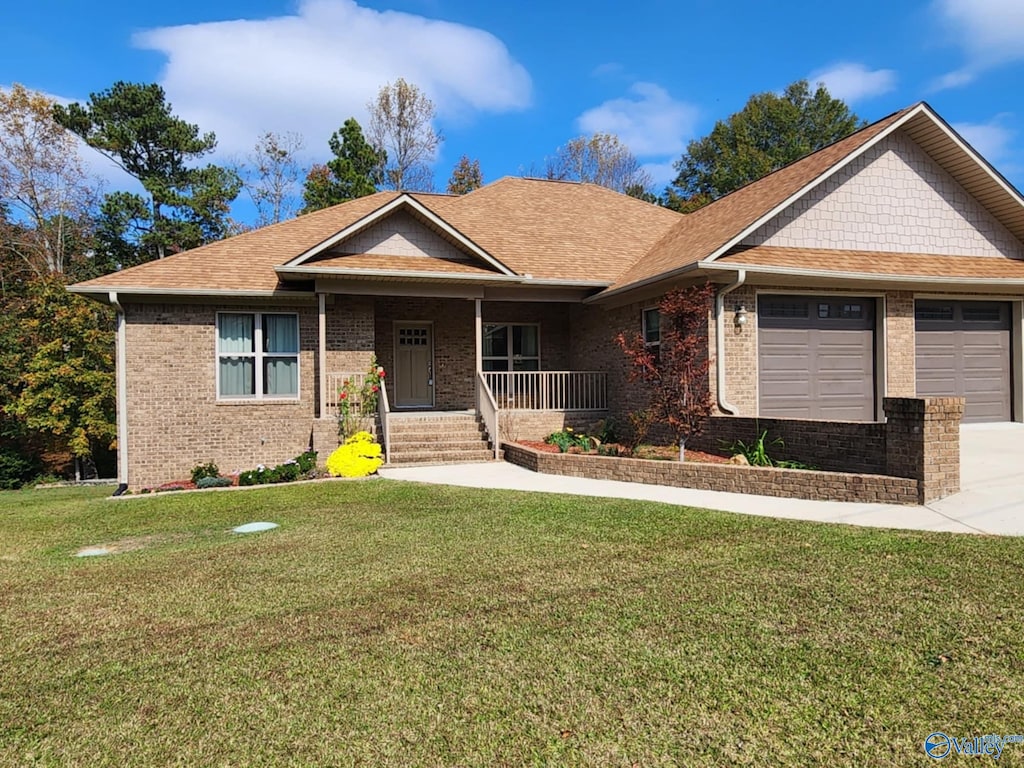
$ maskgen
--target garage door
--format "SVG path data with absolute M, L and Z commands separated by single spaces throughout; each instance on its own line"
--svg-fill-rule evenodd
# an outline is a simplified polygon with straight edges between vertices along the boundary
M 1010 304 L 1003 302 L 962 302 L 935 300 L 918 300 L 915 307 L 916 325 L 916 386 L 918 396 L 964 396 L 966 400 L 964 422 L 1007 421 L 1011 419 L 1011 389 Z
M 763 295 L 758 298 L 759 414 L 763 416 L 848 421 L 875 421 L 874 331 L 875 323 L 875 301 L 869 298 Z

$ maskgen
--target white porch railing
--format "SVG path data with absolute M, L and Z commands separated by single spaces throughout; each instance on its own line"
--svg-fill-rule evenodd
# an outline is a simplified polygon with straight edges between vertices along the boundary
M 607 373 L 599 371 L 524 371 L 504 372 L 483 372 L 481 376 L 499 409 L 558 410 L 570 411 L 577 410 L 607 410 Z
M 391 457 L 390 436 L 390 418 L 391 412 L 386 388 L 382 380 L 379 392 L 378 403 L 378 410 L 382 433 L 381 440 L 386 462 L 390 462 Z
M 485 374 L 478 372 L 476 387 L 476 404 L 477 412 L 483 420 L 493 446 L 494 458 L 498 460 L 501 438 L 499 431 L 498 407 L 487 382 L 484 378 Z
M 330 418 L 337 418 L 339 414 L 339 394 L 347 382 L 352 385 L 352 392 L 348 394 L 350 401 L 350 407 L 361 408 L 360 394 L 366 374 L 362 372 L 329 372 L 326 376 L 326 411 L 324 416 Z

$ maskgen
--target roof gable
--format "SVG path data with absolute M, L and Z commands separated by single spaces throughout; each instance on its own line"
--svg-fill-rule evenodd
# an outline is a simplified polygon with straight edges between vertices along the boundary
M 741 245 L 902 253 L 924 253 L 953 256 L 1004 256 L 1024 259 L 1024 245 L 990 212 L 974 198 L 947 171 L 900 129 L 890 134 L 745 238 Z
M 313 271 L 328 261 L 333 270 L 343 269 L 346 261 L 345 254 L 374 255 L 410 258 L 426 258 L 452 262 L 472 262 L 506 276 L 513 276 L 515 272 L 413 196 L 403 193 L 379 208 L 350 224 L 283 265 L 281 272 L 293 272 L 298 266 Z M 381 261 L 381 269 L 387 269 L 386 262 Z
M 618 293 L 665 279 L 719 258 L 762 226 L 897 130 L 901 130 L 951 174 L 962 187 L 991 213 L 1018 239 L 1024 239 L 1024 198 L 925 103 L 921 102 L 876 122 L 845 138 L 738 190 L 689 215 L 618 279 L 604 295 Z

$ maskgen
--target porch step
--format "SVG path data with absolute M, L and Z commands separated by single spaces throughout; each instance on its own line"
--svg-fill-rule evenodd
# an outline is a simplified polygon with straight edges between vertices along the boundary
M 392 445 L 393 455 L 389 463 L 393 465 L 463 463 L 492 461 L 494 457 L 493 450 L 488 448 L 456 450 L 452 451 L 444 450 L 439 451 L 433 450 L 423 451 L 395 452 Z
M 390 454 L 387 458 L 389 464 L 430 464 L 486 461 L 494 459 L 493 449 L 480 418 L 474 412 L 459 412 L 449 413 L 427 412 L 394 414 L 389 421 Z

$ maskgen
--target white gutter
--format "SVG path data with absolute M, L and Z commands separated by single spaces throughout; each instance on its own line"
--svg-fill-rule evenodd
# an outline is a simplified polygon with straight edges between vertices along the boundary
M 110 305 L 114 307 L 117 313 L 116 350 L 116 395 L 118 450 L 118 477 L 120 485 L 115 495 L 118 495 L 128 488 L 128 434 L 127 411 L 126 354 L 126 321 L 125 312 L 118 299 L 117 291 L 109 291 L 108 298 Z
M 284 298 L 309 299 L 315 297 L 315 292 L 311 291 L 285 290 L 238 290 L 216 289 L 176 289 L 135 286 L 119 286 L 115 289 L 105 286 L 94 286 L 72 285 L 65 289 L 71 293 L 89 296 L 120 293 L 134 295 L 174 296 L 228 298 Z
M 918 285 L 935 284 L 961 286 L 991 286 L 997 283 L 1001 285 L 1024 286 L 1024 278 L 989 277 L 985 278 L 932 276 L 924 275 L 899 275 L 887 273 L 859 272 L 769 266 L 736 262 L 717 262 L 711 263 L 705 262 L 700 264 L 702 269 L 711 270 L 751 272 L 759 274 L 847 280 L 874 283 L 894 283 Z
M 716 297 L 716 365 L 717 397 L 718 407 L 722 412 L 732 415 L 736 415 L 738 411 L 737 407 L 726 400 L 725 347 L 724 307 L 726 295 L 744 284 L 746 277 L 746 269 L 740 269 L 736 274 L 736 280 L 719 291 Z

